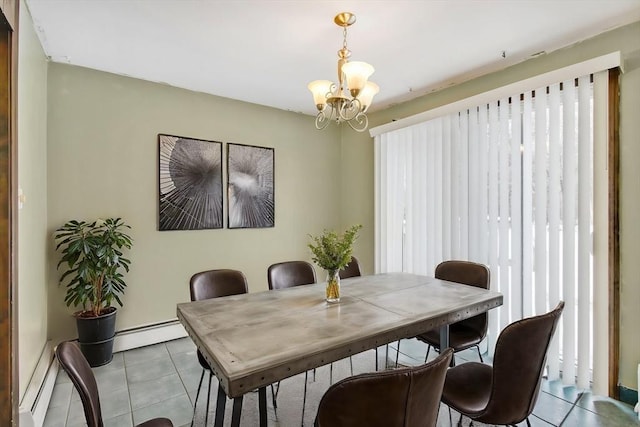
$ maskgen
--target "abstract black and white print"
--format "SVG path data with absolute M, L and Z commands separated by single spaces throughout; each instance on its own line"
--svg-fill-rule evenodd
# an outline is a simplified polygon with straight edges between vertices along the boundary
M 159 134 L 159 230 L 184 230 L 217 229 L 223 227 L 222 176 L 222 142 L 217 142 Z
M 274 149 L 229 143 L 227 146 L 228 150 L 228 228 L 265 228 L 274 226 Z

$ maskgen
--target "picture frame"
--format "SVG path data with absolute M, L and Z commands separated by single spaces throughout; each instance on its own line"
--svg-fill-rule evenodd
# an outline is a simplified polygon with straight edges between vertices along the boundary
M 217 229 L 223 228 L 222 142 L 163 134 L 158 134 L 158 163 L 159 167 L 158 180 L 158 227 L 159 231 Z
M 275 189 L 274 185 L 275 155 L 274 148 L 263 147 L 241 144 L 227 143 L 227 172 L 228 228 L 269 228 L 275 226 Z

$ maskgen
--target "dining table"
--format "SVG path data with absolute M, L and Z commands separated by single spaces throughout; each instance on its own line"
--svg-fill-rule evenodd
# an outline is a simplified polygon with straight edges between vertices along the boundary
M 231 420 L 232 427 L 239 427 L 243 394 L 258 389 L 258 399 L 260 426 L 267 427 L 266 387 L 284 379 L 379 346 L 405 338 L 410 338 L 433 329 L 439 329 L 442 349 L 449 346 L 449 325 L 502 305 L 503 297 L 499 292 L 437 279 L 429 276 L 404 273 L 385 273 L 348 278 L 341 281 L 340 302 L 326 303 L 324 283 L 313 284 L 278 290 L 251 293 L 177 304 L 177 316 L 219 381 L 215 421 L 215 427 L 221 427 L 224 421 L 224 408 L 227 397 L 234 399 Z

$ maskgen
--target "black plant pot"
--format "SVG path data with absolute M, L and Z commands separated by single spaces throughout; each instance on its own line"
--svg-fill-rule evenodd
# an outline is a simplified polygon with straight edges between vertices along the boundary
M 83 354 L 91 367 L 101 366 L 111 362 L 113 355 L 113 342 L 115 334 L 116 310 L 113 306 L 105 309 L 106 313 L 96 317 L 84 317 L 76 316 L 76 321 L 80 347 Z

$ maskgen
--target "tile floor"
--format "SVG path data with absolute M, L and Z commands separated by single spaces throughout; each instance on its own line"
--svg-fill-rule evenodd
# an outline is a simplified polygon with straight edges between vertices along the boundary
M 196 359 L 195 347 L 189 337 L 177 340 L 115 354 L 111 364 L 94 369 L 99 389 L 105 426 L 129 427 L 154 417 L 164 416 L 170 418 L 176 427 L 190 425 L 193 413 L 192 403 L 195 399 L 199 379 L 202 371 Z M 563 385 L 560 381 L 545 381 L 531 419 L 532 426 L 592 426 L 605 427 L 640 426 L 637 416 L 629 405 Z M 46 427 L 73 427 L 86 425 L 80 398 L 65 373 L 59 372 L 44 423 Z M 268 417 L 270 426 L 284 427 L 300 425 L 302 387 L 304 374 L 282 381 L 277 412 L 272 409 L 270 392 L 268 395 Z M 304 425 L 312 426 L 319 399 L 329 385 L 330 371 L 328 366 L 317 369 L 315 380 L 309 375 Z M 408 365 L 421 364 L 427 346 L 415 340 L 402 340 L 399 364 Z M 241 425 L 250 427 L 257 426 L 257 393 L 249 393 L 244 399 Z M 353 357 L 354 374 L 375 369 L 374 350 Z M 331 379 L 334 382 L 350 374 L 348 361 L 340 361 L 333 364 Z M 204 425 L 205 400 L 203 392 L 198 401 L 196 425 Z M 456 354 L 457 363 L 478 359 L 475 350 Z M 448 409 L 442 404 L 438 426 L 450 426 Z M 217 386 L 214 377 L 209 415 L 209 425 L 212 424 Z M 389 348 L 389 360 L 395 359 L 395 344 Z M 232 404 L 226 404 L 226 426 L 229 420 Z M 384 362 L 384 346 L 379 351 L 380 364 Z M 205 392 L 207 381 L 205 377 L 203 388 Z M 469 426 L 469 420 L 465 419 L 464 425 Z M 458 421 L 455 413 L 452 420 Z

